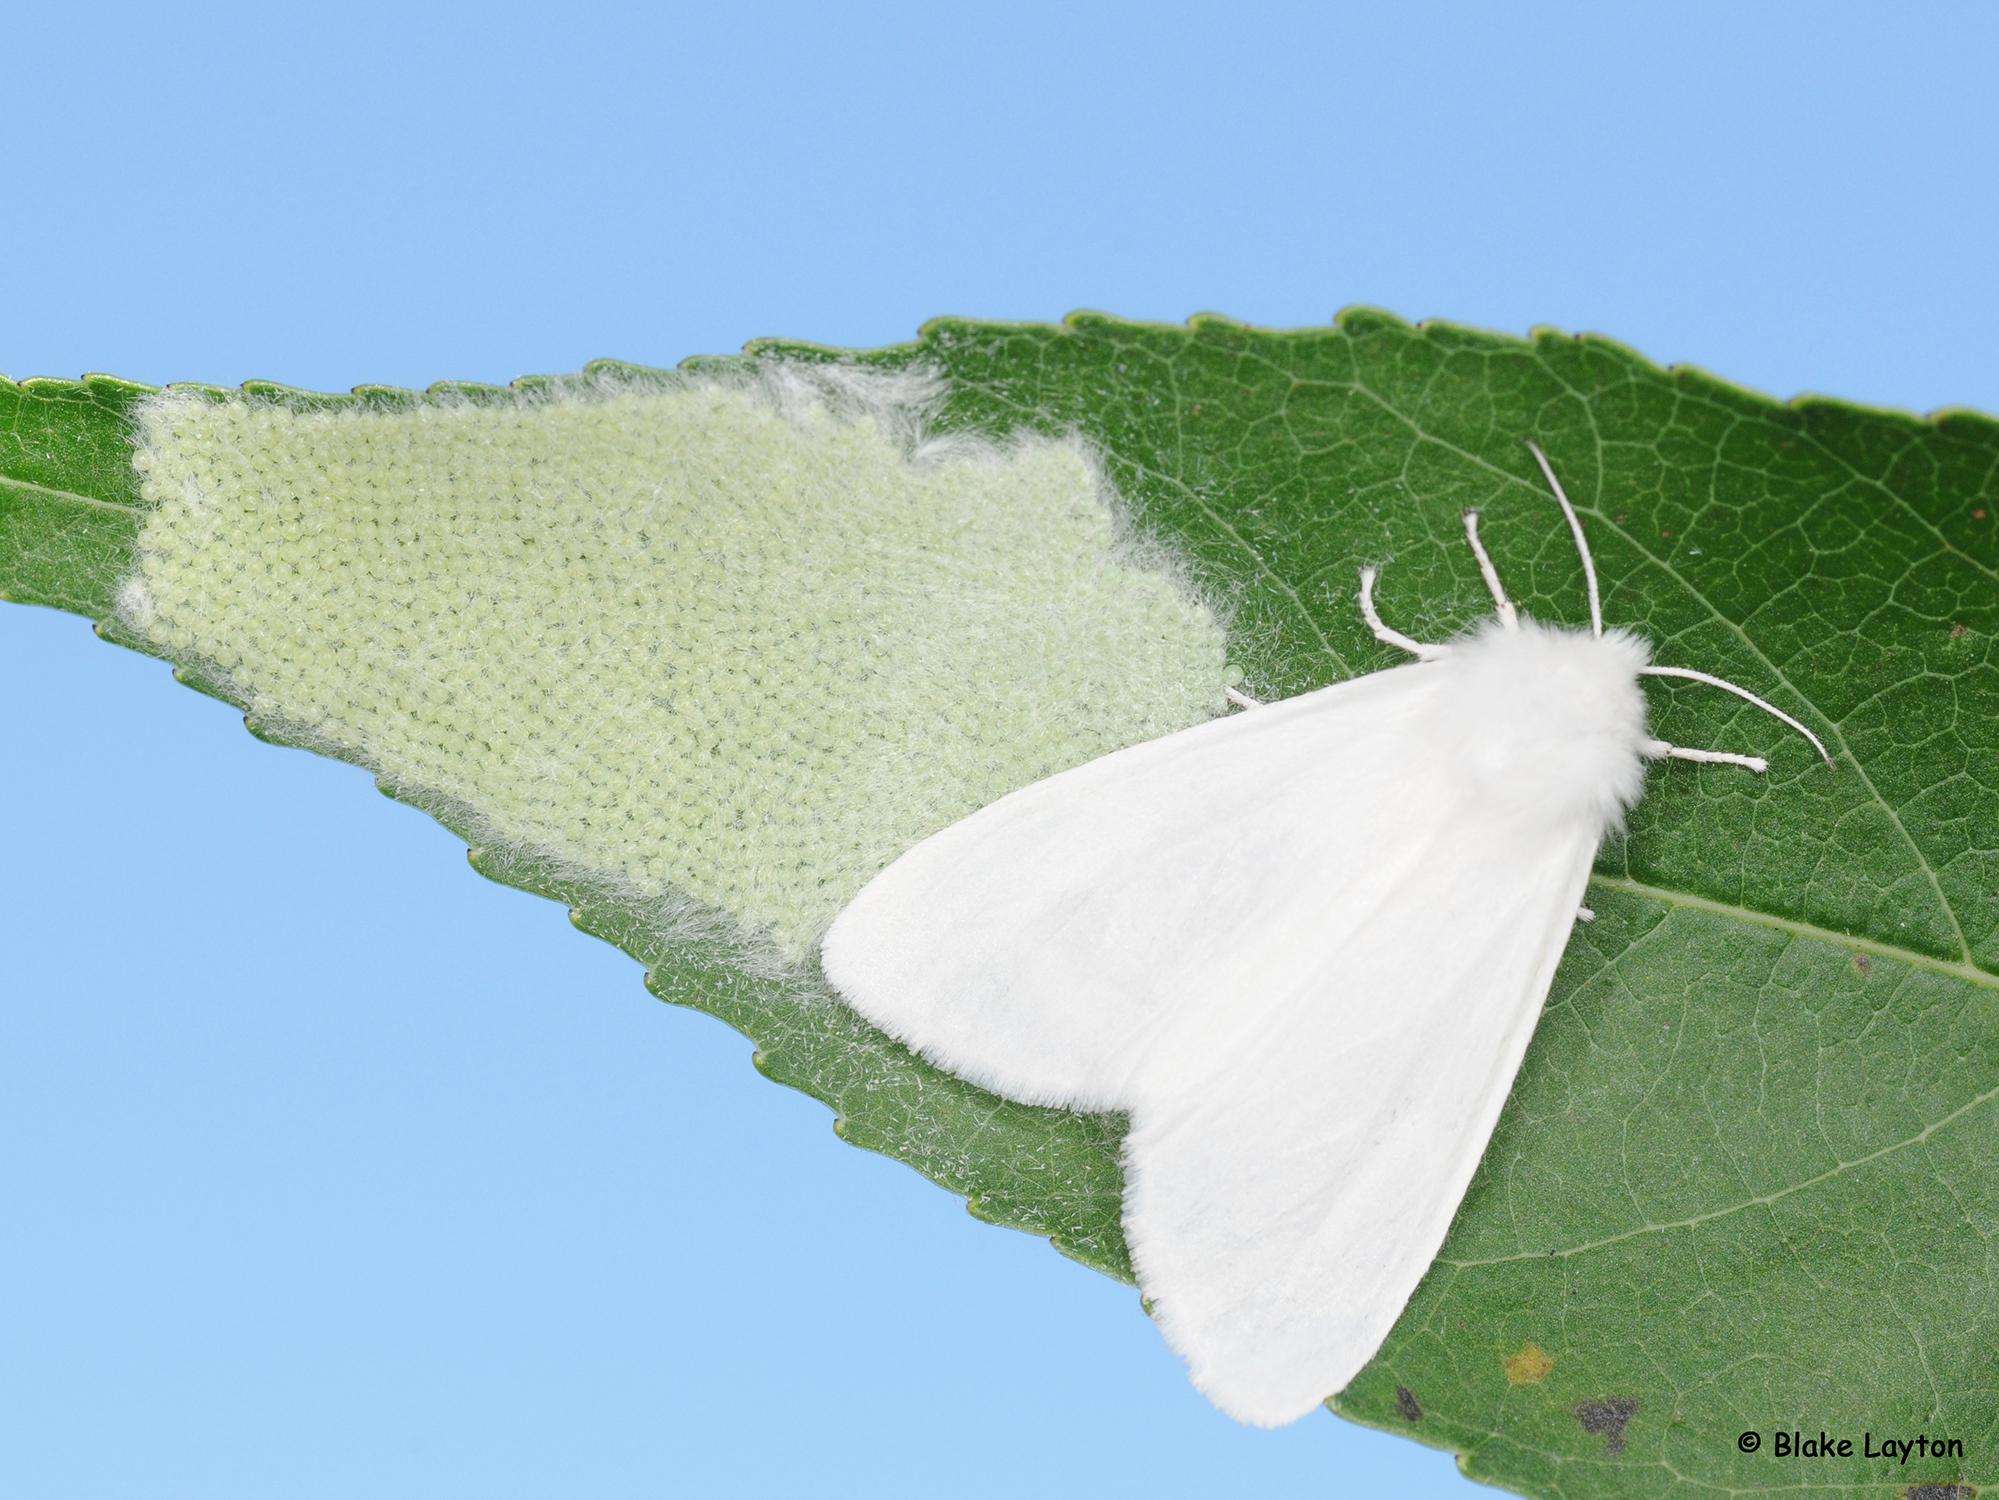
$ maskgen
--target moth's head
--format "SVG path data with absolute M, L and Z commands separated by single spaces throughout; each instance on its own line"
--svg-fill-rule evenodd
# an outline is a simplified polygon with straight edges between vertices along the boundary
M 1647 711 L 1638 678 L 1651 659 L 1648 641 L 1615 627 L 1598 636 L 1588 630 L 1542 624 L 1522 615 L 1514 629 L 1492 619 L 1471 637 L 1454 642 L 1449 657 L 1437 664 L 1457 674 L 1453 697 L 1463 708 L 1461 752 L 1488 803 L 1517 807 L 1523 815 L 1542 820 L 1583 818 L 1607 831 L 1638 798 L 1643 785 Z

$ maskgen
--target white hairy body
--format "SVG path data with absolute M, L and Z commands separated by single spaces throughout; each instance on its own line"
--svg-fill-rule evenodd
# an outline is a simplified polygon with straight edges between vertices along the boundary
M 1139 1283 L 1197 1386 L 1226 1413 L 1259 1426 L 1289 1423 L 1340 1390 L 1374 1356 L 1438 1251 L 1497 1122 L 1544 1004 L 1600 843 L 1641 793 L 1647 759 L 1675 758 L 1764 770 L 1761 758 L 1672 746 L 1648 737 L 1641 675 L 1681 677 L 1728 689 L 1818 742 L 1800 722 L 1737 686 L 1686 668 L 1652 666 L 1644 639 L 1603 627 L 1594 571 L 1576 514 L 1555 483 L 1586 567 L 1592 628 L 1544 626 L 1517 614 L 1467 514 L 1466 531 L 1496 605 L 1496 617 L 1466 639 L 1426 646 L 1382 623 L 1364 569 L 1359 605 L 1375 635 L 1419 660 L 1118 751 L 1015 792 L 923 841 L 879 874 L 834 921 L 821 946 L 826 977 L 862 1016 L 945 1069 L 1021 1102 L 1128 1112 L 1124 1225 Z
M 1130 1113 L 1125 1228 L 1141 1286 L 1197 1385 L 1231 1416 L 1268 1426 L 1293 1420 L 1341 1388 L 1376 1350 L 1436 1253 L 1485 1147 L 1532 1033 L 1602 836 L 1642 785 L 1646 719 L 1637 677 L 1648 653 L 1637 637 L 1540 628 L 1491 628 L 1441 658 L 1367 676 L 1117 752 L 1016 792 L 918 845 L 869 884 L 831 927 L 822 950 L 828 979 L 867 1019 L 946 1069 L 1015 1100 Z

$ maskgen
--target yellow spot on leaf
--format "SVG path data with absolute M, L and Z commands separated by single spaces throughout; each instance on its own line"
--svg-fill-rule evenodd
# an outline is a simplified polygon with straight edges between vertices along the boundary
M 1535 1385 L 1544 1381 L 1554 1368 L 1554 1360 L 1536 1344 L 1530 1342 L 1516 1353 L 1505 1358 L 1502 1363 L 1508 1383 L 1514 1386 Z

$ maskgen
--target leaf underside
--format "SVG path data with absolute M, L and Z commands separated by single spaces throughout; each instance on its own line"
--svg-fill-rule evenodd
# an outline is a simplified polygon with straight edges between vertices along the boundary
M 1806 1495 L 1969 1492 L 1997 1481 L 1999 1116 L 1999 422 L 1968 413 L 1923 420 L 1815 399 L 1781 405 L 1691 370 L 1659 370 L 1611 342 L 1541 332 L 1528 341 L 1351 311 L 1332 328 L 1271 333 L 1208 317 L 1174 328 L 1080 314 L 1055 327 L 936 321 L 913 344 L 858 356 L 772 341 L 742 356 L 934 364 L 950 381 L 946 429 L 1085 433 L 1137 513 L 1234 606 L 1235 655 L 1257 696 L 1281 697 L 1391 664 L 1353 609 L 1357 566 L 1382 563 L 1382 612 L 1417 639 L 1446 638 L 1490 609 L 1459 515 L 1472 507 L 1510 593 L 1541 619 L 1586 619 L 1578 561 L 1521 440 L 1539 440 L 1585 516 L 1604 583 L 1606 617 L 1650 636 L 1658 659 L 1717 672 L 1760 691 L 1818 731 L 1840 764 L 1830 773 L 1779 726 L 1726 696 L 1676 684 L 1652 692 L 1655 732 L 1676 743 L 1767 754 L 1771 773 L 1657 768 L 1624 837 L 1605 848 L 1590 898 L 1599 920 L 1577 930 L 1506 1114 L 1439 1259 L 1376 1360 L 1332 1405 L 1346 1416 L 1458 1451 L 1469 1475 L 1537 1496 L 1666 1495 L 1777 1488 Z M 483 874 L 568 903 L 579 926 L 634 953 L 658 997 L 714 1014 L 755 1039 L 761 1071 L 832 1104 L 843 1138 L 914 1164 L 991 1220 L 1044 1234 L 1075 1259 L 1128 1279 L 1119 1221 L 1121 1120 L 1012 1105 L 928 1067 L 851 1015 L 732 969 L 717 949 L 654 947 L 637 915 L 519 855 L 473 850 Z M 130 412 L 146 388 L 95 378 L 0 384 L 0 596 L 106 619 L 143 513 L 130 457 Z M 1791 1428 L 1960 1439 L 1965 1458 L 1795 1462 L 1738 1451 L 1737 1433 Z M 408 392 L 317 396 L 253 387 L 294 404 L 408 404 Z M 457 398 L 505 399 L 495 388 L 449 386 Z M 412 797 L 461 830 L 454 807 Z

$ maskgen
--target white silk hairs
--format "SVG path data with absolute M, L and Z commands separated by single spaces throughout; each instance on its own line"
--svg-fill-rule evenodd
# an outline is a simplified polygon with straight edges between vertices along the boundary
M 1497 612 L 1471 635 L 1424 645 L 1383 624 L 1373 602 L 1374 568 L 1361 571 L 1360 609 L 1375 636 L 1417 660 L 1118 751 L 1015 792 L 918 844 L 871 881 L 833 923 L 822 944 L 825 975 L 861 1015 L 945 1069 L 1014 1100 L 1128 1113 L 1124 1225 L 1138 1279 L 1164 1334 L 1213 1403 L 1245 1423 L 1284 1425 L 1341 1389 L 1376 1352 L 1438 1250 L 1503 1107 L 1546 997 L 1601 840 L 1641 794 L 1645 760 L 1668 757 L 1765 770 L 1761 758 L 1674 747 L 1648 736 L 1640 676 L 1677 676 L 1723 688 L 1772 713 L 1830 755 L 1805 726 L 1742 688 L 1700 672 L 1651 664 L 1646 640 L 1603 625 L 1596 576 L 1579 519 L 1540 449 L 1530 445 L 1571 526 L 1589 587 L 1590 629 L 1541 625 L 1515 610 L 1467 512 L 1464 526 Z

